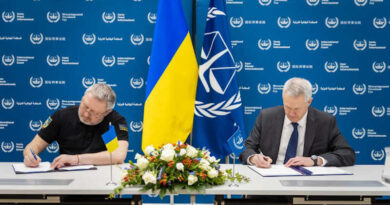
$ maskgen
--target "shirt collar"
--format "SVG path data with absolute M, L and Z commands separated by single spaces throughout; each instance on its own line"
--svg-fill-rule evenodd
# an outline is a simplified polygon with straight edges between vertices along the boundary
M 302 118 L 302 119 L 297 122 L 300 125 L 298 126 L 304 127 L 306 126 L 307 120 L 308 110 L 303 117 Z M 292 122 L 288 119 L 287 115 L 285 115 L 283 127 L 289 126 Z

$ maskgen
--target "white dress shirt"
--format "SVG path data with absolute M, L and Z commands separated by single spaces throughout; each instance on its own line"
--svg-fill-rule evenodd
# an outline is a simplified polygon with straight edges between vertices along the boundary
M 281 137 L 278 155 L 277 159 L 276 164 L 283 164 L 284 162 L 286 152 L 290 138 L 294 129 L 292 123 L 288 118 L 286 114 L 285 117 Z M 304 142 L 305 133 L 306 129 L 307 117 L 308 112 L 306 112 L 302 119 L 297 122 L 298 124 L 298 143 L 297 147 L 296 156 L 303 156 Z

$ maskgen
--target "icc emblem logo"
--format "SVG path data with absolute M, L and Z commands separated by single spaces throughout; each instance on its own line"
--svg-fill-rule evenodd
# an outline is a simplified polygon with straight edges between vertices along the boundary
M 367 41 L 364 39 L 362 40 L 354 40 L 353 45 L 355 49 L 355 50 L 360 51 L 362 51 L 366 49 L 367 45 Z
M 138 78 L 133 78 L 133 76 L 130 80 L 130 84 L 132 88 L 137 89 L 141 88 L 144 84 L 144 81 L 142 77 Z
M 60 62 L 60 58 L 59 55 L 53 56 L 48 55 L 46 59 L 48 65 L 51 66 L 58 66 Z
M 54 142 L 48 146 L 47 145 L 46 150 L 50 153 L 57 153 L 59 150 L 59 146 L 57 142 L 56 141 Z
M 257 87 L 258 88 L 258 92 L 261 94 L 267 94 L 271 91 L 271 87 L 270 83 L 265 84 L 259 83 Z
M 314 86 L 312 84 L 312 93 L 313 95 L 317 93 L 319 88 L 317 83 L 315 83 Z
M 354 0 L 355 5 L 358 6 L 365 6 L 367 4 L 368 0 Z
M 12 141 L 8 142 L 3 141 L 1 144 L 1 148 L 4 153 L 9 153 L 13 151 L 15 146 L 14 147 L 14 143 Z
M 48 98 L 46 101 L 46 103 L 47 107 L 51 110 L 55 110 L 59 108 L 60 104 L 60 102 L 58 98 L 54 99 L 52 99 Z
M 15 60 L 15 59 L 14 55 L 3 55 L 2 58 L 2 63 L 6 66 L 12 66 L 14 64 Z
M 318 49 L 319 45 L 319 40 L 317 39 L 312 40 L 308 39 L 307 39 L 305 43 L 306 47 L 309 51 L 314 51 Z
M 103 12 L 102 14 L 102 18 L 105 23 L 112 23 L 114 22 L 116 18 L 116 14 L 113 12 Z
M 60 19 L 60 13 L 58 11 L 54 12 L 52 12 L 48 11 L 46 16 L 48 21 L 51 23 L 57 23 Z
M 338 17 L 330 18 L 332 17 L 326 17 L 325 21 L 325 25 L 329 28 L 336 28 L 338 26 L 339 22 L 339 21 Z
M 353 92 L 356 94 L 354 95 L 363 95 L 366 91 L 366 86 L 363 82 L 363 84 L 354 84 L 352 90 L 353 88 Z
M 143 34 L 139 34 L 139 35 L 132 34 L 130 38 L 131 43 L 134 45 L 141 45 L 143 43 L 144 39 L 144 38 Z
M 40 130 L 42 126 L 42 122 L 41 120 L 35 121 L 34 120 L 30 120 L 29 125 L 30 129 L 33 131 L 38 131 Z
M 94 77 L 90 78 L 84 77 L 82 79 L 82 85 L 86 88 L 88 88 L 96 83 L 96 81 Z
M 115 56 L 103 56 L 102 58 L 102 62 L 105 67 L 113 67 L 111 66 L 115 65 L 116 60 Z
M 129 125 L 130 125 L 130 129 L 134 132 L 141 132 L 143 128 L 143 122 L 141 121 L 137 122 L 131 121 Z
M 269 6 L 272 2 L 272 0 L 258 0 L 259 4 L 263 6 Z
M 310 6 L 317 6 L 319 4 L 320 0 L 306 0 L 307 4 Z
M 42 33 L 37 34 L 31 33 L 30 35 L 30 39 L 31 43 L 37 45 L 42 43 L 43 42 L 43 38 L 44 38 Z
M 382 149 L 378 151 L 373 149 L 371 152 L 371 158 L 376 161 L 379 161 L 383 159 L 385 155 L 385 153 L 383 149 Z
M 359 128 L 361 129 L 357 128 L 353 128 L 352 130 L 352 134 L 355 139 L 361 139 L 365 137 L 366 131 L 364 128 Z
M 43 78 L 41 77 L 30 77 L 30 83 L 31 87 L 36 88 L 40 88 L 43 84 Z
M 96 35 L 94 33 L 90 34 L 86 34 L 84 33 L 82 37 L 82 40 L 85 45 L 93 45 L 95 43 L 96 39 Z
M 383 73 L 385 71 L 386 67 L 386 63 L 383 61 L 384 62 L 380 62 L 376 63 L 378 62 L 373 62 L 372 67 L 372 69 L 375 71 L 373 72 L 379 73 Z
M 277 22 L 279 27 L 282 28 L 288 28 L 291 24 L 291 18 L 289 17 L 284 18 L 280 17 L 278 17 Z
M 15 14 L 14 11 L 10 11 L 10 12 L 3 11 L 2 14 L 2 18 L 4 22 L 9 23 L 13 22 L 15 18 Z
M 375 28 L 380 29 L 384 28 L 387 24 L 387 19 L 385 17 L 381 18 L 379 18 L 375 17 L 373 20 L 373 24 Z
M 258 44 L 259 49 L 262 50 L 269 50 L 272 44 L 270 39 L 266 39 L 266 40 L 259 39 Z
M 243 66 L 243 65 L 242 61 L 236 61 L 235 63 L 236 71 L 239 72 L 242 70 Z
M 244 140 L 242 136 L 240 135 L 236 136 L 233 138 L 233 143 L 236 148 L 237 149 L 242 150 L 244 147 Z
M 156 18 L 157 20 L 156 13 L 153 13 L 149 12 L 147 16 L 148 21 L 152 24 L 156 23 Z
M 290 62 L 288 61 L 278 61 L 277 64 L 277 69 L 281 72 L 288 72 L 290 70 L 291 66 Z
M 383 106 L 373 106 L 371 110 L 372 113 L 374 117 L 383 117 L 385 113 L 385 107 Z
M 324 111 L 334 116 L 336 116 L 338 111 L 337 106 L 325 106 L 324 109 Z
M 242 17 L 231 17 L 230 20 L 230 25 L 234 28 L 238 28 L 242 27 L 244 21 Z
M 2 103 L 2 107 L 5 109 L 11 109 L 13 108 L 15 103 L 13 98 L 10 98 L 6 99 L 8 98 L 3 98 L 1 102 Z
M 324 65 L 325 70 L 330 73 L 333 73 L 337 71 L 338 67 L 338 62 L 335 61 L 331 62 L 326 61 Z

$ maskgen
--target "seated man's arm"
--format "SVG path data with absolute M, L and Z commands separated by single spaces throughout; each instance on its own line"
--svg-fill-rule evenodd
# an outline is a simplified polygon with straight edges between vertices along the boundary
M 240 160 L 245 164 L 249 164 L 248 161 L 249 160 L 248 158 L 257 154 L 259 154 L 260 146 L 259 144 L 261 136 L 261 128 L 262 118 L 262 114 L 260 113 L 250 134 L 250 135 L 245 142 L 245 149 L 240 155 Z
M 89 164 L 100 165 L 106 165 L 111 164 L 110 157 L 110 153 L 107 151 L 101 151 L 103 152 L 94 153 L 90 153 L 75 155 L 71 155 L 63 154 L 54 159 L 51 166 L 53 168 L 59 168 L 64 166 L 77 165 Z M 129 143 L 125 140 L 119 140 L 118 143 L 119 147 L 115 150 L 112 153 L 112 164 L 118 164 L 123 163 L 127 155 L 128 147 Z
M 46 148 L 49 144 L 45 141 L 37 134 L 34 138 L 25 148 L 23 152 L 25 166 L 30 167 L 37 167 L 41 161 L 40 157 L 37 155 L 41 152 Z M 34 158 L 32 151 L 31 151 L 32 149 L 35 154 L 35 156 Z
M 329 143 L 328 148 L 329 146 L 329 152 L 320 155 L 320 157 L 322 157 L 328 162 L 324 165 L 326 166 L 351 166 L 355 164 L 355 154 L 354 150 L 350 147 L 347 141 L 343 135 L 341 133 L 338 128 L 336 120 L 333 116 L 332 118 L 329 129 L 330 131 L 330 136 Z

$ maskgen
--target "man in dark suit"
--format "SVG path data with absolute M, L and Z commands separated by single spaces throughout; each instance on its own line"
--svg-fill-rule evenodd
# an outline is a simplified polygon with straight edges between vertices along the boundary
M 288 166 L 352 166 L 355 162 L 355 153 L 346 140 L 341 134 L 337 126 L 336 119 L 331 115 L 311 107 L 312 97 L 312 85 L 308 80 L 300 78 L 291 78 L 284 84 L 283 93 L 283 105 L 262 110 L 257 119 L 254 127 L 245 143 L 245 149 L 240 156 L 240 160 L 247 164 L 255 165 L 264 168 L 270 167 L 272 163 L 281 164 Z

